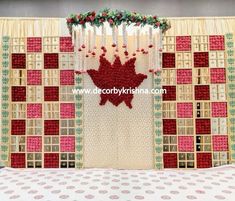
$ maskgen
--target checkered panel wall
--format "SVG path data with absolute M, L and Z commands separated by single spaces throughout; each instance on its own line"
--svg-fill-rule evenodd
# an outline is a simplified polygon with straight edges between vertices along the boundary
M 226 59 L 225 35 L 212 35 L 208 36 L 204 35 L 202 36 L 165 36 L 163 43 L 163 59 L 162 82 L 163 88 L 167 90 L 167 93 L 163 95 L 163 156 L 165 168 L 207 168 L 221 165 L 229 163 L 229 138 L 227 126 L 228 116 L 227 112 L 226 81 Z
M 72 46 L 70 37 L 30 37 L 26 38 L 11 38 L 9 43 L 10 45 L 10 90 L 11 98 L 10 102 L 11 112 L 10 118 L 11 122 L 10 135 L 10 166 L 16 168 L 71 168 L 75 167 L 75 105 L 74 95 L 72 94 L 72 90 L 75 84 L 74 73 L 74 51 Z
M 3 37 L 2 100 L 2 124 L 1 147 L 1 160 L 7 165 L 18 168 L 60 168 L 76 167 L 81 168 L 83 158 L 82 151 L 83 147 L 82 126 L 82 95 L 72 95 L 72 88 L 82 88 L 82 76 L 74 76 L 74 55 L 70 37 L 45 37 L 15 38 Z M 156 153 L 156 168 L 160 169 L 162 165 L 166 168 L 206 168 L 226 164 L 230 161 L 235 162 L 235 111 L 234 80 L 235 66 L 232 33 L 225 36 L 165 36 L 163 43 L 162 64 L 163 70 L 155 77 L 155 87 L 162 87 L 167 90 L 167 94 L 155 97 L 155 109 L 162 108 L 155 113 Z M 163 141 L 163 154 L 161 147 Z

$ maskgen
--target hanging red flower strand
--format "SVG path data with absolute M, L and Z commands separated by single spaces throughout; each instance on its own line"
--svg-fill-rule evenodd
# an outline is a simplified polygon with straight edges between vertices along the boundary
M 114 63 L 112 64 L 105 58 L 101 56 L 100 59 L 100 65 L 98 70 L 95 70 L 91 69 L 87 71 L 93 82 L 96 86 L 102 90 L 113 89 L 135 89 L 143 82 L 143 80 L 147 78 L 147 75 L 141 74 L 142 73 L 136 74 L 135 68 L 135 64 L 136 58 L 132 58 L 127 61 L 123 64 L 121 62 L 119 57 L 116 57 Z M 126 105 L 130 108 L 132 108 L 131 102 L 133 98 L 133 93 L 129 90 L 128 93 L 124 92 L 120 94 L 112 93 L 109 94 L 101 92 L 100 96 L 101 98 L 100 105 L 105 105 L 106 102 L 109 101 L 114 105 L 117 106 L 124 101 Z

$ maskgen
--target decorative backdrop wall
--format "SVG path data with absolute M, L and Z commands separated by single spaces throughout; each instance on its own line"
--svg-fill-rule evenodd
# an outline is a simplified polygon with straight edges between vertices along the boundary
M 231 45 L 233 40 L 231 35 L 223 35 L 229 32 L 235 33 L 235 18 L 206 18 L 174 19 L 170 18 L 172 27 L 167 33 L 164 41 L 165 45 L 163 63 L 166 69 L 163 69 L 161 77 L 163 78 L 162 83 L 166 87 L 176 90 L 182 86 L 192 88 L 190 93 L 193 97 L 186 100 L 180 100 L 177 92 L 176 98 L 163 97 L 162 109 L 163 121 L 163 158 L 165 167 L 174 168 L 178 167 L 185 168 L 191 168 L 194 161 L 194 167 L 208 167 L 228 161 L 228 157 L 211 161 L 215 157 L 213 153 L 217 149 L 212 142 L 214 138 L 221 138 L 220 142 L 228 140 L 230 144 L 225 145 L 217 150 L 221 158 L 220 151 L 228 153 L 229 147 L 231 152 L 229 156 L 234 162 L 234 129 L 232 126 L 234 105 L 228 101 L 234 101 L 234 97 L 227 96 L 224 100 L 219 95 L 215 101 L 212 93 L 219 94 L 221 89 L 224 95 L 229 94 L 229 90 L 234 88 L 227 88 L 225 94 L 222 86 L 225 82 L 233 84 L 235 79 L 229 75 L 230 71 L 224 69 L 230 67 L 233 73 L 233 55 L 229 54 L 228 50 L 233 51 L 235 47 L 227 45 L 229 41 Z M 137 165 L 140 168 L 154 168 L 153 158 L 146 155 L 150 154 L 154 155 L 152 150 L 149 146 L 151 146 L 153 135 L 149 135 L 145 136 L 145 132 L 152 132 L 153 126 L 149 121 L 152 117 L 151 115 L 147 116 L 145 112 L 151 110 L 151 107 L 143 108 L 146 110 L 131 111 L 121 108 L 111 108 L 107 104 L 105 109 L 96 107 L 94 99 L 88 96 L 83 97 L 87 103 L 84 107 L 88 113 L 84 118 L 84 127 L 88 129 L 88 133 L 95 133 L 98 124 L 102 134 L 105 128 L 109 128 L 101 124 L 107 121 L 111 124 L 113 129 L 106 132 L 116 133 L 105 141 L 100 140 L 100 136 L 90 136 L 94 141 L 84 149 L 85 161 L 83 165 L 80 153 L 80 147 L 76 147 L 71 151 L 66 151 L 66 153 L 73 153 L 77 152 L 77 167 L 84 165 L 88 167 L 98 166 L 103 167 L 111 167 L 132 168 Z M 48 20 L 21 20 L 10 19 L 4 20 L 0 23 L 2 34 L 17 37 L 21 41 L 19 37 L 38 36 L 48 36 L 68 35 L 64 20 L 60 19 Z M 213 127 L 223 127 L 224 122 L 228 127 L 227 132 L 213 133 L 220 135 L 212 136 L 213 129 L 207 132 L 199 133 L 203 135 L 197 136 L 195 124 L 200 123 L 206 123 L 200 121 L 206 119 L 215 118 L 214 125 L 221 125 Z M 173 129 L 172 125 L 164 128 L 164 124 L 173 123 L 172 119 L 177 119 L 177 125 L 180 124 L 182 116 L 186 120 L 181 123 L 189 125 L 189 136 L 184 135 L 175 137 L 174 135 L 179 132 L 176 125 L 174 133 L 170 133 L 169 128 Z M 196 89 L 197 85 L 211 88 L 211 93 L 203 94 L 211 100 L 201 100 L 196 98 Z M 133 118 L 133 126 L 136 121 L 133 117 L 137 117 L 138 121 L 142 118 L 145 122 L 141 129 L 124 124 L 126 117 Z M 2 132 L 1 142 L 1 154 L 4 158 L 8 154 L 10 150 L 5 150 L 6 135 Z M 126 143 L 129 138 L 129 142 L 136 137 L 135 132 L 138 131 L 144 135 L 139 135 L 141 140 L 135 139 L 133 149 L 129 147 L 130 143 Z M 150 102 L 149 98 L 138 97 L 133 104 L 141 105 L 141 102 Z M 147 162 L 141 164 L 141 155 L 134 157 L 140 153 L 145 153 L 140 149 L 135 148 L 143 148 L 146 152 L 145 157 Z M 210 162 L 206 164 L 201 164 L 200 157 L 207 156 Z M 210 45 L 214 42 L 209 39 L 218 34 L 223 36 L 218 37 L 214 37 L 216 41 L 214 50 Z M 19 72 L 20 76 L 26 80 L 30 75 L 23 72 Z M 55 118 L 62 122 L 60 106 L 58 106 L 58 117 Z M 213 66 L 213 61 L 220 63 L 223 59 L 224 65 L 220 66 Z M 100 119 L 93 124 L 89 124 L 94 118 L 93 114 Z M 150 87 L 150 79 L 143 84 L 143 87 Z M 193 80 L 192 75 L 206 76 Z M 121 161 L 118 165 L 114 159 L 120 156 Z M 195 154 L 193 159 L 184 159 L 192 157 L 188 153 L 193 152 Z M 203 146 L 205 150 L 197 150 L 197 145 Z M 17 32 L 15 27 L 10 25 L 16 23 L 19 27 Z M 194 61 L 197 60 L 205 60 L 204 64 Z M 181 66 L 182 62 L 188 62 L 189 65 Z M 181 72 L 185 73 L 185 77 L 180 79 Z M 232 112 L 223 109 L 224 107 L 230 108 Z M 90 83 L 85 82 L 84 86 L 91 86 Z M 28 110 L 20 107 L 22 110 L 22 114 Z M 21 80 L 17 86 L 24 85 Z M 216 108 L 219 109 L 219 116 L 217 116 Z M 109 146 L 105 149 L 102 142 Z M 217 70 L 221 75 L 218 79 L 217 75 Z M 92 114 L 91 109 L 96 110 L 96 113 Z M 120 110 L 116 115 L 112 115 L 112 112 L 116 112 Z M 219 103 L 221 107 L 218 107 L 214 105 Z M 74 108 L 74 111 L 79 111 L 79 108 Z M 103 153 L 102 158 L 96 158 Z M 106 121 L 101 123 L 104 118 L 105 115 Z M 192 134 L 190 130 L 190 124 L 193 131 Z M 40 140 L 33 146 L 40 144 Z M 18 58 L 15 63 L 21 62 Z M 132 160 L 131 166 L 127 163 Z M 199 141 L 197 137 L 204 138 Z M 134 113 L 140 114 L 139 118 Z M 164 137 L 164 132 L 169 135 Z M 55 167 L 60 167 L 59 162 Z M 193 114 L 187 112 L 193 110 Z M 187 147 L 181 146 L 181 144 L 187 145 Z M 112 160 L 106 158 L 112 156 Z M 62 104 L 59 99 L 58 105 Z M 119 125 L 117 130 L 114 126 Z M 183 35 L 188 37 L 177 37 Z M 145 143 L 143 144 L 143 139 L 146 139 Z M 5 125 L 2 124 L 2 131 Z M 20 48 L 20 44 L 15 46 Z M 130 112 L 125 115 L 125 111 Z M 141 127 L 143 121 L 139 123 Z M 174 145 L 178 145 L 175 150 Z M 206 150 L 210 146 L 211 150 Z M 78 79 L 78 84 L 79 84 L 81 80 Z M 46 107 L 42 108 L 45 112 Z M 192 126 L 191 121 L 195 122 Z M 20 77 L 17 73 L 16 77 Z M 201 83 L 197 83 L 199 79 Z M 62 86 L 58 87 L 62 90 Z M 24 143 L 28 140 L 28 135 L 26 140 Z M 183 157 L 181 161 L 179 157 Z M 193 99 L 193 104 L 190 103 Z M 32 140 L 37 140 L 33 137 Z M 186 111 L 181 113 L 179 111 Z M 192 136 L 194 140 L 192 143 Z M 46 25 L 48 21 L 49 25 Z M 29 128 L 27 123 L 27 129 Z M 125 133 L 129 135 L 123 135 Z M 201 47 L 198 49 L 194 48 Z

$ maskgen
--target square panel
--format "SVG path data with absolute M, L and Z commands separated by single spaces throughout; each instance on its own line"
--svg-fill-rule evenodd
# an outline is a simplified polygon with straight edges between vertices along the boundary
M 226 79 L 225 68 L 211 68 L 210 71 L 211 83 L 225 83 L 226 81 Z
M 163 156 L 164 168 L 177 168 L 177 153 L 163 153 Z
M 222 35 L 213 35 L 209 36 L 209 44 L 210 50 L 224 50 L 225 48 L 224 36 Z
M 192 66 L 192 53 L 190 52 L 177 52 L 176 55 L 176 64 L 177 68 L 191 68 Z
M 175 85 L 176 83 L 176 70 L 174 69 L 163 69 L 161 74 L 162 76 L 162 82 L 161 80 L 162 85 Z
M 44 152 L 59 152 L 60 150 L 60 144 L 59 146 L 60 141 L 58 136 L 45 136 L 44 139 Z
M 211 153 L 197 153 L 197 168 L 208 168 L 212 167 L 212 157 Z
M 209 67 L 209 59 L 208 52 L 194 52 L 194 67 Z
M 177 84 L 192 84 L 192 70 L 190 69 L 178 69 L 177 72 Z
M 193 71 L 193 76 L 194 84 L 210 84 L 210 73 L 209 68 L 194 68 Z
M 163 65 L 162 63 L 163 68 L 175 68 L 175 53 L 163 53 L 162 55 L 162 59 Z
M 179 153 L 178 156 L 178 167 L 181 168 L 195 168 L 194 153 L 190 153 L 182 152 L 183 153 Z
M 27 40 L 27 52 L 41 52 L 42 50 L 42 38 L 40 37 L 28 37 Z
M 27 73 L 27 84 L 30 85 L 41 85 L 42 83 L 42 75 L 41 70 L 28 70 Z
M 62 119 L 69 118 L 75 118 L 75 104 L 73 103 L 61 103 L 60 106 L 60 116 Z
M 22 102 L 26 101 L 26 87 L 24 86 L 12 86 L 11 91 L 12 101 L 15 102 Z
M 225 102 L 212 102 L 212 117 L 227 117 L 227 103 Z
M 162 87 L 164 91 L 165 89 L 166 91 L 166 93 L 163 93 L 163 101 L 172 101 L 176 100 L 176 86 L 164 86 Z
M 26 71 L 21 69 L 21 70 L 12 69 L 11 71 L 10 69 L 10 81 L 12 86 L 25 86 L 27 82 L 26 83 L 27 74 L 26 76 Z
M 191 36 L 176 36 L 176 51 L 191 51 Z
M 53 87 L 55 86 L 51 87 L 53 86 L 49 87 L 44 87 L 44 101 L 59 101 L 59 87 Z
M 221 134 L 226 135 L 227 133 L 227 118 L 223 118 L 219 117 L 221 118 L 211 118 L 212 132 L 213 135 L 216 135 Z
M 177 117 L 180 118 L 192 118 L 193 116 L 193 104 L 191 103 L 177 103 Z
M 60 156 L 60 168 L 75 168 L 75 154 L 73 153 L 61 153 Z
M 163 136 L 163 151 L 166 152 L 177 152 L 177 137 L 174 135 L 168 135 L 166 136 L 167 135 Z
M 212 101 L 226 101 L 226 84 L 211 84 L 210 87 L 210 96 Z
M 26 117 L 26 104 L 24 103 L 12 103 L 11 112 L 11 116 L 12 114 L 11 118 L 14 119 L 25 119 Z
M 60 112 L 59 111 L 60 107 L 59 109 L 59 103 L 55 102 L 44 102 L 44 119 L 59 119 Z
M 42 135 L 42 128 L 44 128 L 42 124 L 42 120 L 40 119 L 27 119 L 27 135 Z
M 176 123 L 176 119 L 163 119 L 163 134 L 166 135 L 176 135 L 177 131 Z
M 12 63 L 12 69 L 25 69 L 26 67 L 26 54 L 22 53 L 12 53 L 12 61 L 11 59 Z
M 194 137 L 192 136 L 179 136 L 178 139 L 178 148 L 180 152 L 193 152 L 194 150 Z
M 75 67 L 75 57 L 74 53 L 61 53 L 59 56 L 60 65 L 60 69 L 69 69 L 73 70 Z
M 228 137 L 225 135 L 217 135 L 215 136 L 216 135 L 212 136 L 213 144 L 213 151 L 228 151 Z
M 180 135 L 190 135 L 190 136 L 194 134 L 194 121 L 193 119 L 189 119 L 185 118 L 186 119 L 177 119 L 177 134 Z
M 72 86 L 66 85 L 68 86 L 60 86 L 60 101 L 73 102 L 75 98 L 75 95 L 73 93 L 74 86 Z
M 26 125 L 25 120 L 12 120 L 11 123 L 11 134 L 14 135 L 25 135 L 26 127 Z
M 199 152 L 211 152 L 212 150 L 212 140 L 211 135 L 197 135 L 196 138 L 196 151 Z
M 176 103 L 168 102 L 163 102 L 162 105 L 162 117 L 165 118 L 176 118 Z
M 42 153 L 27 153 L 27 168 L 42 168 Z
M 75 152 L 75 137 L 73 136 L 62 136 L 64 137 L 60 137 L 60 151 L 63 152 Z
M 75 135 L 75 120 L 73 119 L 64 119 L 59 122 L 61 122 L 60 127 L 60 131 L 61 133 L 59 134 L 64 135 Z
M 59 120 L 45 120 L 44 123 L 44 134 L 47 135 L 59 135 Z
M 195 88 L 195 100 L 210 100 L 210 90 L 209 85 L 196 85 Z
M 191 85 L 178 85 L 177 88 L 177 100 L 180 101 L 192 101 L 193 99 L 193 86 Z
M 10 141 L 11 139 L 11 145 L 10 149 L 12 153 L 20 153 L 18 152 L 22 153 L 26 151 L 26 143 L 25 136 L 20 135 L 16 136 L 18 135 L 12 135 Z
M 210 118 L 211 114 L 211 111 L 210 102 L 196 102 L 196 109 L 195 107 L 196 112 L 196 114 L 195 112 L 197 118 Z
M 59 168 L 59 153 L 45 153 L 44 156 L 44 168 Z
M 43 91 L 43 90 L 42 86 L 27 86 L 27 101 L 30 102 L 39 102 L 43 101 L 43 95 L 42 97 Z
M 25 168 L 26 166 L 25 157 L 25 153 L 11 153 L 11 167 L 14 168 Z
M 209 47 L 208 49 L 208 36 L 206 35 L 196 35 L 198 36 L 193 36 L 193 46 L 194 52 L 201 52 L 208 51 Z
M 60 79 L 59 70 L 55 69 L 51 69 L 49 70 L 44 70 L 43 80 L 44 80 L 43 82 L 45 86 L 56 86 L 60 85 L 59 82 L 60 84 Z
M 213 155 L 213 166 L 215 167 L 223 165 L 225 165 L 229 164 L 229 153 L 227 151 L 224 151 L 220 152 L 214 152 Z
M 42 104 L 40 103 L 34 103 L 36 104 L 30 103 L 32 104 L 27 104 L 27 118 L 42 118 Z
M 72 38 L 70 37 L 60 37 L 60 52 L 74 52 L 74 48 L 72 42 Z
M 27 138 L 27 152 L 41 152 L 42 150 L 42 137 L 38 136 L 30 136 L 28 137 Z
M 211 132 L 211 124 L 210 119 L 196 119 L 196 134 L 210 134 Z
M 60 85 L 74 85 L 74 70 L 61 70 L 60 73 Z
M 59 62 L 58 53 L 45 53 L 44 56 L 44 69 L 58 69 L 59 67 Z

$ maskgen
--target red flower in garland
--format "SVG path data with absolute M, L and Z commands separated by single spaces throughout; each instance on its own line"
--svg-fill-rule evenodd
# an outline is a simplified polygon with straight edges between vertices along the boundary
M 147 78 L 147 75 L 141 74 L 142 73 L 136 74 L 135 67 L 135 62 L 136 58 L 132 58 L 127 61 L 123 64 L 121 62 L 119 57 L 116 57 L 116 58 L 113 64 L 112 64 L 105 58 L 101 56 L 100 59 L 100 65 L 98 70 L 95 70 L 91 69 L 87 71 L 96 86 L 101 89 L 114 89 L 114 88 L 122 90 L 123 89 L 134 89 L 140 85 L 143 81 L 143 80 Z M 102 93 L 100 94 L 101 98 L 100 105 L 104 105 L 107 101 L 110 101 L 113 105 L 117 106 L 124 101 L 126 105 L 130 108 L 132 108 L 131 102 L 133 98 L 133 92 L 132 94 L 130 90 L 127 92 L 123 92 L 119 95 L 118 93 Z

